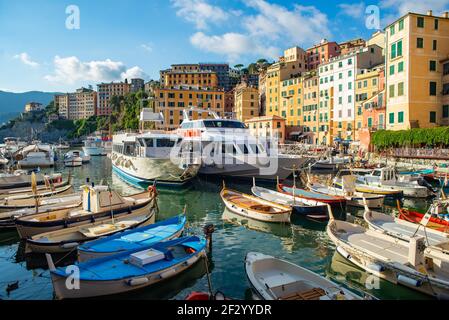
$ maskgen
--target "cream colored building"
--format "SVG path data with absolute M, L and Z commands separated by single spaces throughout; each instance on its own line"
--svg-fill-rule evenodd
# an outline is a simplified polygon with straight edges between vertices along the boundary
M 96 115 L 97 97 L 97 93 L 93 90 L 84 88 L 76 89 L 76 92 L 59 95 L 55 95 L 54 100 L 55 106 L 58 108 L 60 117 L 64 119 L 73 120 L 87 119 L 92 116 Z
M 43 110 L 43 105 L 40 103 L 34 102 L 30 102 L 25 105 L 25 112 L 32 112 L 39 111 Z
M 254 87 L 250 86 L 243 82 L 234 89 L 234 108 L 233 113 L 236 119 L 243 122 L 251 118 L 259 116 L 259 102 L 258 89 Z
M 245 121 L 250 131 L 251 135 L 258 137 L 262 137 L 268 140 L 271 139 L 276 139 L 282 145 L 285 141 L 285 119 L 276 115 L 272 115 L 270 116 L 265 116 L 253 118 Z
M 414 128 L 425 128 L 434 127 L 445 123 L 443 116 L 445 112 L 443 105 L 443 96 L 444 61 L 449 55 L 449 14 L 445 13 L 441 16 L 435 16 L 431 10 L 426 14 L 408 13 L 386 27 L 386 85 L 387 108 L 386 112 L 387 120 L 387 130 L 400 130 Z

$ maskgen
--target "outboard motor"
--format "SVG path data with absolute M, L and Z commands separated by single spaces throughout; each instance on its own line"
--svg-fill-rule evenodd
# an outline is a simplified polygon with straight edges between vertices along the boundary
M 418 185 L 426 187 L 429 190 L 434 193 L 436 193 L 439 191 L 434 187 L 422 177 L 420 177 L 417 181 Z

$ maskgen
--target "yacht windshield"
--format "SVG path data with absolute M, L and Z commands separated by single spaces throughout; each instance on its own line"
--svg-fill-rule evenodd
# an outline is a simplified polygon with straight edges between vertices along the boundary
M 205 120 L 204 123 L 205 127 L 210 128 L 229 128 L 246 129 L 246 127 L 244 124 L 244 123 L 237 121 L 231 121 L 211 120 Z

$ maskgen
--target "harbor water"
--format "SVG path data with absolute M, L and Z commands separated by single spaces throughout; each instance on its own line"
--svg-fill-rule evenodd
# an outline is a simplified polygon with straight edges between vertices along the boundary
M 335 251 L 335 247 L 325 232 L 326 224 L 294 217 L 292 224 L 277 225 L 248 220 L 226 211 L 219 194 L 222 184 L 220 179 L 197 178 L 185 188 L 158 188 L 160 211 L 156 219 L 159 221 L 182 213 L 185 206 L 188 220 L 187 233 L 202 235 L 205 224 L 213 224 L 215 228 L 212 253 L 209 257 L 209 271 L 211 276 L 213 291 L 220 291 L 229 297 L 239 299 L 252 299 L 251 293 L 244 269 L 244 259 L 247 252 L 256 251 L 275 256 L 305 267 L 346 286 L 351 289 L 363 290 L 380 299 L 427 299 L 427 297 L 412 290 L 383 281 L 377 282 L 366 273 L 344 259 Z M 53 299 L 52 286 L 44 255 L 25 254 L 24 245 L 20 242 L 15 230 L 0 233 L 0 299 Z M 201 262 L 186 272 L 161 284 L 132 293 L 121 295 L 120 299 L 184 299 L 191 291 L 209 291 L 205 265 Z M 70 171 L 74 178 L 73 185 L 77 188 L 84 183 L 87 177 L 96 184 L 108 184 L 121 193 L 130 194 L 140 191 L 128 185 L 113 173 L 109 157 L 93 157 L 90 163 L 77 168 L 65 168 L 60 164 L 52 170 L 66 174 Z M 226 182 L 228 187 L 250 193 L 251 182 L 237 182 L 232 179 Z M 74 255 L 54 257 L 62 266 L 74 262 Z M 419 208 L 426 208 L 426 201 L 411 204 Z M 357 210 L 350 213 L 356 216 L 360 214 Z M 266 186 L 273 188 L 275 184 Z

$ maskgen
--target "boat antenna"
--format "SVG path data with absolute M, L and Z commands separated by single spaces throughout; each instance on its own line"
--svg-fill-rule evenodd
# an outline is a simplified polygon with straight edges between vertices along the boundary
M 208 283 L 208 287 L 211 300 L 214 295 L 213 294 L 213 290 L 212 285 L 211 278 L 208 266 L 208 259 L 207 255 L 204 255 L 204 261 L 206 272 Z

